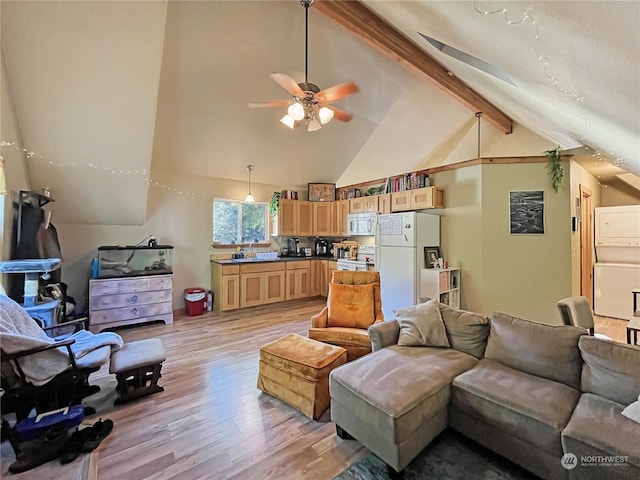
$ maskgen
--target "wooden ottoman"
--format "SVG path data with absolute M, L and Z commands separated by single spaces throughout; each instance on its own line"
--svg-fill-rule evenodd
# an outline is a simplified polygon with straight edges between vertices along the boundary
M 157 384 L 163 363 L 166 358 L 164 347 L 161 339 L 153 338 L 128 343 L 111 355 L 110 373 L 116 373 L 117 383 L 116 390 L 120 396 L 115 403 L 119 404 L 146 395 L 164 391 L 164 388 Z
M 312 419 L 317 419 L 329 407 L 330 401 L 328 383 L 329 373 L 335 368 L 347 362 L 347 354 L 344 348 L 323 343 L 292 333 L 262 346 L 260 352 L 259 372 L 257 386 L 261 390 L 293 406 Z

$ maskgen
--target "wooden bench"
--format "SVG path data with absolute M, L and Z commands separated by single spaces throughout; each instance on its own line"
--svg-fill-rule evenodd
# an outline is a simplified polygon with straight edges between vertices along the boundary
M 110 373 L 115 373 L 117 380 L 116 390 L 119 396 L 114 404 L 120 404 L 150 394 L 165 391 L 157 383 L 161 375 L 162 364 L 166 359 L 163 343 L 160 339 L 146 339 L 125 344 L 121 349 L 111 355 Z

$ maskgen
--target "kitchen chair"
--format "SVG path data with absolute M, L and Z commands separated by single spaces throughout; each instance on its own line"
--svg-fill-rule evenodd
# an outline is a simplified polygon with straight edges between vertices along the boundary
M 327 305 L 322 311 L 311 318 L 311 327 L 308 333 L 308 337 L 315 340 L 345 348 L 347 352 L 347 361 L 351 361 L 366 354 L 371 352 L 371 344 L 368 334 L 368 327 L 374 323 L 384 321 L 380 291 L 380 279 L 379 272 L 369 271 L 347 271 L 335 270 L 329 285 L 329 294 L 327 300 Z
M 595 336 L 600 338 L 609 339 L 607 336 L 599 334 L 595 334 L 594 329 L 594 320 L 592 311 L 587 298 L 583 296 L 575 296 L 562 299 L 557 302 L 557 307 L 564 324 L 576 326 L 587 330 L 591 336 Z

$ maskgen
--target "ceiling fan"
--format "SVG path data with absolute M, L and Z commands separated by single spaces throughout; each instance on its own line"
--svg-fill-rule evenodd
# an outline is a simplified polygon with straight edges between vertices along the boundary
M 316 85 L 308 81 L 308 10 L 315 0 L 300 0 L 301 5 L 305 8 L 305 79 L 303 83 L 298 83 L 289 75 L 282 73 L 274 73 L 270 75 L 272 79 L 288 92 L 293 97 L 288 99 L 248 103 L 250 108 L 289 106 L 287 112 L 280 121 L 292 129 L 303 125 L 307 126 L 307 131 L 316 131 L 333 118 L 346 123 L 351 120 L 353 115 L 330 104 L 341 99 L 346 96 L 359 91 L 357 85 L 351 82 L 339 84 L 322 90 Z

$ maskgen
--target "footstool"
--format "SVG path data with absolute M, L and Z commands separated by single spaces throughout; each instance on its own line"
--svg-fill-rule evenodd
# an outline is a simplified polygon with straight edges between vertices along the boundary
M 330 402 L 328 383 L 329 373 L 335 368 L 346 363 L 347 355 L 344 348 L 320 342 L 292 333 L 262 346 L 260 350 L 259 372 L 257 384 L 257 388 L 287 403 L 313 419 L 318 419 L 329 406 Z
M 120 349 L 111 355 L 110 373 L 115 373 L 117 380 L 116 392 L 120 395 L 115 404 L 123 403 L 136 398 L 165 390 L 157 384 L 163 363 L 166 358 L 164 347 L 162 341 L 154 338 L 127 343 Z

